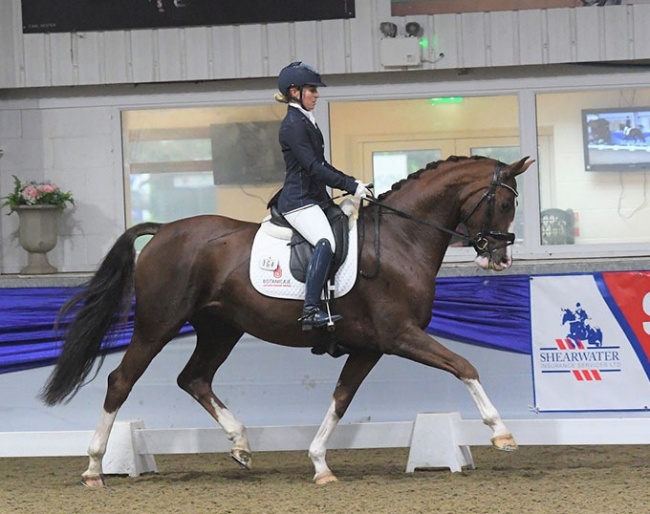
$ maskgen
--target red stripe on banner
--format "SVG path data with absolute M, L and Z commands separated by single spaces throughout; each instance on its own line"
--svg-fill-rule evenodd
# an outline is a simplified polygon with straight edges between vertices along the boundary
M 583 378 L 579 370 L 573 370 L 573 373 L 575 377 L 578 381 L 583 381 Z
M 580 339 L 576 339 L 575 342 L 578 348 L 579 349 L 584 350 L 585 348 L 584 344 L 583 343 Z
M 593 374 L 595 380 L 600 381 L 602 380 L 602 378 L 598 370 L 592 370 L 592 374 Z
M 589 381 L 593 380 L 593 377 L 590 370 L 583 370 L 583 375 L 586 380 Z
M 611 272 L 603 273 L 603 278 L 608 289 L 639 341 L 648 360 L 650 361 L 650 271 L 635 271 L 633 272 Z
M 556 339 L 556 343 L 559 349 L 564 350 L 566 350 L 567 349 L 564 343 L 564 341 L 565 340 L 557 338 L 559 339 Z

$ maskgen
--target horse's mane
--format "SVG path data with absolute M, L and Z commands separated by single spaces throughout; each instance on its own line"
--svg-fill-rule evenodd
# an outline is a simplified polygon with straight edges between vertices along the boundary
M 424 168 L 410 174 L 405 178 L 393 184 L 390 190 L 384 192 L 377 197 L 378 200 L 384 200 L 396 191 L 400 190 L 404 184 L 410 181 L 418 179 L 424 173 L 436 169 L 440 166 L 449 163 L 454 163 L 465 160 L 472 160 L 474 161 L 488 159 L 487 157 L 481 156 L 451 156 L 444 160 L 434 161 L 427 164 Z

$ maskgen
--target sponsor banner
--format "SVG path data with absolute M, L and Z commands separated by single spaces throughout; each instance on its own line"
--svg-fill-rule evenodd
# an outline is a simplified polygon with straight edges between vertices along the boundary
M 530 291 L 531 301 L 532 356 L 536 409 L 543 411 L 647 410 L 650 405 L 650 272 L 613 272 L 581 275 L 541 276 L 531 277 Z

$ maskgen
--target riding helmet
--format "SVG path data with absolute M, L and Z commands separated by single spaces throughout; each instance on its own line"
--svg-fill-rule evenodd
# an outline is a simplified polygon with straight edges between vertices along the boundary
M 285 96 L 289 96 L 288 90 L 292 87 L 301 88 L 306 85 L 310 85 L 318 87 L 325 87 L 326 85 L 322 80 L 320 75 L 317 70 L 308 64 L 300 61 L 296 61 L 291 63 L 281 70 L 278 79 L 278 89 Z

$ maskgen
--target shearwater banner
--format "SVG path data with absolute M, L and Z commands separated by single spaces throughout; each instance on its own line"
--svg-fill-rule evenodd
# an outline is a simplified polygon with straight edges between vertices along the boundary
M 534 377 L 535 407 L 541 411 L 647 410 L 650 406 L 650 271 L 531 277 L 530 293 L 531 305 L 532 354 Z

